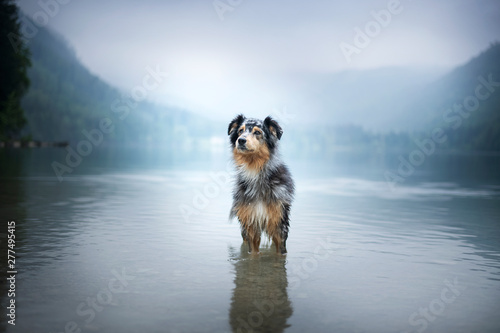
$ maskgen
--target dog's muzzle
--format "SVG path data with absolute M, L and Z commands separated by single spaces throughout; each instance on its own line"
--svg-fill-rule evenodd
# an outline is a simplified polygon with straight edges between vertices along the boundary
M 238 142 L 238 149 L 243 150 L 247 150 L 246 143 L 247 142 L 246 138 L 242 138 L 242 137 L 237 140 Z

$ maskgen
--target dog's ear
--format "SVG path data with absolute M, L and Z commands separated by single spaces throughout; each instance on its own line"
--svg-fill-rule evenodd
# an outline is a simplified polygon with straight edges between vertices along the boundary
M 279 126 L 278 122 L 271 118 L 271 116 L 269 116 L 265 118 L 264 122 L 264 126 L 268 128 L 271 133 L 272 134 L 276 137 L 277 137 L 278 140 L 281 139 L 283 132 L 282 128 Z
M 238 116 L 233 119 L 230 123 L 228 127 L 228 135 L 231 135 L 236 129 L 240 127 L 240 126 L 243 122 L 245 120 L 245 116 L 243 114 L 239 114 Z

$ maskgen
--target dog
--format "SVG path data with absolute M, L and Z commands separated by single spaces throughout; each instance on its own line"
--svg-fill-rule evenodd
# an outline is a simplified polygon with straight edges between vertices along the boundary
M 263 121 L 246 117 L 240 114 L 231 121 L 228 128 L 233 157 L 236 168 L 236 180 L 233 195 L 233 202 L 230 213 L 230 219 L 237 217 L 240 223 L 243 240 L 248 243 L 249 253 L 258 253 L 262 234 L 265 233 L 275 244 L 277 253 L 287 254 L 286 243 L 289 231 L 290 210 L 295 190 L 293 179 L 286 165 L 282 162 L 278 153 L 278 140 L 282 138 L 283 131 L 277 121 L 268 116 Z

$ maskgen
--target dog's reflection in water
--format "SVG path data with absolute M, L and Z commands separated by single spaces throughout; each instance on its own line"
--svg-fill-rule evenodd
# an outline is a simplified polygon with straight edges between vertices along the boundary
M 252 332 L 283 332 L 288 326 L 287 321 L 293 311 L 287 292 L 287 286 L 286 257 L 279 255 L 269 246 L 261 249 L 261 253 L 257 255 L 248 253 L 248 247 L 243 243 L 239 251 L 229 246 L 229 256 L 235 268 L 235 285 L 233 293 L 229 319 L 233 332 L 243 333 Z

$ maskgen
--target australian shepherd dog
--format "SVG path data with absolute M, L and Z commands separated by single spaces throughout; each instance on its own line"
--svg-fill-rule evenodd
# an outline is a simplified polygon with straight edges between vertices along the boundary
M 277 253 L 286 254 L 286 241 L 288 236 L 290 209 L 294 194 L 294 184 L 290 173 L 286 165 L 282 162 L 278 153 L 278 140 L 282 138 L 283 131 L 277 122 L 269 116 L 263 121 L 246 117 L 240 114 L 230 122 L 228 129 L 237 176 L 233 196 L 233 203 L 230 214 L 230 218 L 237 217 L 241 225 L 241 233 L 244 241 L 248 243 L 250 253 L 258 253 L 262 234 L 265 233 L 275 243 Z

